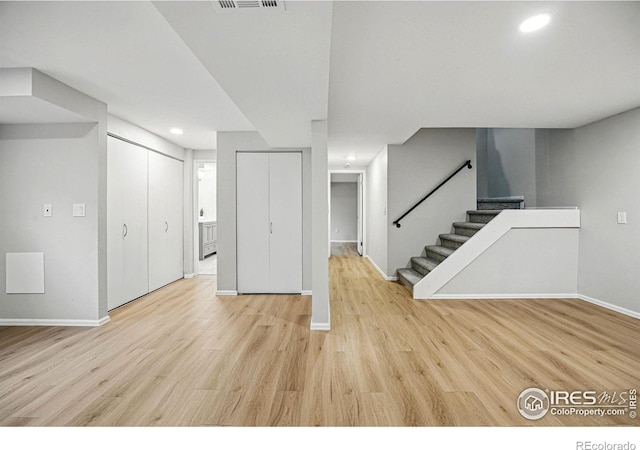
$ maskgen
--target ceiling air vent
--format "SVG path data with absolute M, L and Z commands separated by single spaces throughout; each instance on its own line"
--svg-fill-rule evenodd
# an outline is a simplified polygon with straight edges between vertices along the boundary
M 217 0 L 212 2 L 218 12 L 242 11 L 253 10 L 255 11 L 260 10 L 278 10 L 283 11 L 286 9 L 284 0 Z

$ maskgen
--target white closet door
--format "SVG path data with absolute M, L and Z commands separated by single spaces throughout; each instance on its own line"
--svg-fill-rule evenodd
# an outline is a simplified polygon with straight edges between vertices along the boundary
M 148 229 L 149 242 L 148 246 L 149 264 L 149 290 L 152 291 L 183 277 L 183 250 L 182 193 L 182 162 L 173 159 L 154 152 L 149 152 Z
M 141 296 L 148 292 L 147 224 L 147 157 L 148 151 L 140 147 L 109 136 L 108 143 L 108 217 L 108 309 L 110 310 Z
M 270 178 L 269 182 L 271 231 L 270 238 L 270 275 L 269 292 L 276 293 L 300 293 L 302 286 L 302 196 L 301 153 L 271 153 L 270 158 Z
M 270 246 L 269 180 L 269 153 L 237 153 L 237 206 L 236 210 L 237 236 L 237 289 L 239 293 L 260 293 L 269 292 L 270 264 L 269 250 Z

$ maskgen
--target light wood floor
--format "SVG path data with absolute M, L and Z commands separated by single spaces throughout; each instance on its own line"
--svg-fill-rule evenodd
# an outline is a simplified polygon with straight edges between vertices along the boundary
M 640 387 L 640 321 L 577 300 L 413 301 L 405 287 L 382 280 L 366 259 L 350 256 L 330 257 L 332 332 L 309 332 L 310 297 L 288 296 L 215 297 L 215 277 L 204 276 L 180 281 L 113 312 L 111 322 L 99 328 L 25 327 L 0 328 L 0 425 L 148 426 L 153 425 L 381 426 L 484 425 L 542 426 L 557 425 L 639 425 L 627 416 L 590 418 L 547 416 L 535 423 L 522 418 L 516 410 L 516 400 L 522 389 L 533 386 L 545 389 L 616 390 Z
M 340 256 L 359 256 L 357 251 L 357 247 L 355 242 L 331 242 L 331 255 Z

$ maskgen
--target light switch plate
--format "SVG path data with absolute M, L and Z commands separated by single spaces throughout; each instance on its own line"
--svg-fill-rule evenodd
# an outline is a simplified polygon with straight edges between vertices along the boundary
M 85 204 L 73 204 L 73 217 L 84 217 L 85 215 Z
M 618 212 L 617 215 L 617 220 L 618 224 L 626 224 L 627 222 L 627 217 L 626 212 Z
M 52 215 L 52 205 L 50 204 L 44 204 L 44 210 L 43 212 L 45 217 L 51 217 Z

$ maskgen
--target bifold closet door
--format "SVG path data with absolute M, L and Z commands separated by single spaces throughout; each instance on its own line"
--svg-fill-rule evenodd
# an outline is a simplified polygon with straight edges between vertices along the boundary
M 270 292 L 277 293 L 301 293 L 302 283 L 302 190 L 301 167 L 301 153 L 271 153 L 270 158 L 269 190 L 270 201 Z
M 148 293 L 147 204 L 147 188 L 148 150 L 115 138 L 108 137 L 107 168 L 108 174 L 107 189 L 108 213 L 107 218 L 108 246 L 108 310 L 114 309 L 132 300 Z
M 239 293 L 259 293 L 269 292 L 270 266 L 269 177 L 269 153 L 237 153 L 237 160 L 237 271 L 237 289 Z
M 300 293 L 302 284 L 302 199 L 301 154 L 297 153 L 237 153 L 237 289 L 239 293 Z
M 183 175 L 182 162 L 153 152 L 149 152 L 148 217 L 149 249 L 149 291 L 152 291 L 183 277 L 183 228 L 182 213 Z

